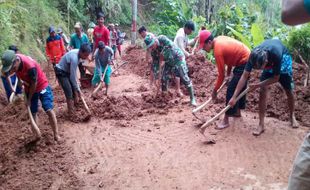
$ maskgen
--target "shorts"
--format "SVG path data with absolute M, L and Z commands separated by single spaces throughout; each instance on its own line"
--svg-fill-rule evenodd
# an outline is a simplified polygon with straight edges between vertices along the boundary
M 283 88 L 287 90 L 292 90 L 294 89 L 294 85 L 292 69 L 292 57 L 288 54 L 284 54 L 281 61 L 281 66 L 280 77 L 279 81 Z M 260 78 L 261 81 L 271 78 L 274 76 L 273 70 L 271 69 L 268 69 L 264 70 Z
M 245 67 L 245 63 L 244 65 L 238 66 L 234 68 L 233 72 L 233 76 L 231 80 L 230 80 L 227 88 L 226 99 L 226 106 L 234 94 L 234 93 L 238 83 L 243 73 Z M 246 103 L 246 95 L 244 96 L 236 102 L 235 106 L 229 109 L 226 113 L 226 115 L 231 116 L 235 115 L 237 113 L 238 109 L 245 109 Z M 246 89 L 247 85 L 248 84 L 246 84 L 239 94 L 240 94 Z
M 292 75 L 287 73 L 282 73 L 284 74 L 280 74 L 280 77 L 279 82 L 284 89 L 289 90 L 293 90 L 294 88 L 294 83 Z M 272 73 L 263 71 L 262 76 L 261 74 L 260 80 L 263 81 L 273 77 L 275 75 Z
M 94 75 L 92 79 L 92 85 L 94 86 L 99 83 L 100 83 L 100 74 L 101 76 L 104 72 L 105 67 L 101 67 L 101 72 L 99 73 L 97 68 L 96 66 L 94 73 Z M 110 79 L 112 72 L 112 70 L 110 65 L 108 65 L 108 67 L 104 77 L 104 81 L 106 85 L 109 85 L 110 83 Z
M 40 92 L 38 92 L 34 93 L 31 99 L 31 105 L 30 107 L 31 111 L 33 114 L 38 112 L 38 108 L 39 100 L 40 99 L 42 107 L 44 110 L 46 112 L 53 109 L 53 95 L 52 90 L 50 86 L 48 86 Z
M 58 81 L 62 88 L 65 94 L 66 99 L 73 99 L 74 97 L 74 89 L 72 83 L 71 85 L 70 77 L 69 73 L 67 73 L 56 67 L 55 66 L 55 70 L 56 76 L 58 80 Z
M 308 133 L 304 139 L 304 140 L 298 152 L 293 165 L 292 171 L 289 178 L 287 190 L 309 190 L 310 188 L 310 133 Z

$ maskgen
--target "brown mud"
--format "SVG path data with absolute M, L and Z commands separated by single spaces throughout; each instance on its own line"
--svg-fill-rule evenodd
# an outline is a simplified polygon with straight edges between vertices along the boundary
M 292 162 L 306 130 L 304 128 L 293 130 L 288 127 L 288 110 L 285 92 L 277 84 L 270 87 L 267 111 L 267 132 L 258 138 L 251 137 L 252 124 L 257 122 L 258 90 L 247 95 L 248 102 L 244 117 L 233 122 L 234 126 L 220 133 L 210 129 L 207 134 L 217 144 L 209 146 L 200 142 L 206 140 L 201 137 L 194 126 L 199 126 L 200 122 L 192 116 L 186 89 L 182 86 L 185 96 L 181 98 L 177 97 L 172 81 L 170 91 L 163 95 L 154 93 L 148 83 L 150 73 L 144 59 L 145 51 L 137 47 L 129 47 L 120 61 L 129 62 L 121 68 L 118 75 L 111 78 L 111 91 L 108 96 L 103 95 L 103 90 L 99 92 L 99 96 L 95 99 L 90 97 L 91 89 L 83 89 L 83 95 L 92 113 L 90 118 L 80 102 L 75 117 L 68 117 L 64 94 L 56 82 L 52 71 L 48 71 L 48 77 L 53 89 L 55 109 L 62 139 L 60 143 L 54 143 L 47 116 L 41 108 L 38 114 L 39 126 L 43 136 L 40 141 L 34 143 L 30 128 L 30 122 L 23 102 L 8 105 L 3 92 L 0 93 L 0 190 L 11 189 L 195 189 L 284 189 Z M 199 104 L 209 99 L 217 76 L 216 66 L 198 55 L 187 59 L 190 74 Z M 294 72 L 296 103 L 296 116 L 301 126 L 310 127 L 310 87 L 303 87 L 305 71 L 302 66 L 294 64 Z M 199 114 L 202 118 L 211 118 L 225 106 L 226 87 L 219 94 L 220 103 L 207 105 Z M 259 73 L 253 73 L 251 80 L 258 81 Z

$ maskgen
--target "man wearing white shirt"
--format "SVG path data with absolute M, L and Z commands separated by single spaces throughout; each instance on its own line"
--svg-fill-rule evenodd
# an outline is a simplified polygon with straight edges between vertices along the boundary
M 191 54 L 185 50 L 187 46 L 188 45 L 192 44 L 193 40 L 192 39 L 189 43 L 188 35 L 189 35 L 195 30 L 195 26 L 193 22 L 191 21 L 187 21 L 184 26 L 184 27 L 179 29 L 174 39 L 174 43 L 182 50 L 186 57 L 187 57 Z
M 191 42 L 189 42 L 188 35 L 190 35 L 195 29 L 195 24 L 191 21 L 187 21 L 184 26 L 185 27 L 181 28 L 178 30 L 174 39 L 174 44 L 178 47 L 179 47 L 186 57 L 189 57 L 190 55 L 190 54 L 187 50 L 186 52 L 186 47 L 194 42 L 194 40 L 191 40 Z M 176 86 L 179 97 L 183 95 L 180 89 L 180 78 L 178 77 L 176 77 Z

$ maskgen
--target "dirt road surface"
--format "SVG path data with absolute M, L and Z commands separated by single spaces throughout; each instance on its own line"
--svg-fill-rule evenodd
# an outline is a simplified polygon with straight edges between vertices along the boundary
M 62 90 L 53 82 L 55 101 L 55 108 L 63 141 L 58 144 L 54 142 L 47 118 L 41 109 L 39 116 L 39 123 L 43 136 L 41 142 L 33 143 L 26 111 L 22 103 L 14 105 L 6 105 L 2 90 L 0 100 L 0 190 L 35 189 L 48 189 L 53 190 L 64 189 L 79 189 L 83 190 L 102 189 L 120 190 L 127 189 L 135 190 L 139 189 L 230 190 L 285 190 L 293 160 L 303 138 L 308 130 L 309 118 L 309 113 L 299 111 L 298 119 L 301 124 L 301 128 L 295 129 L 290 128 L 286 116 L 271 113 L 288 112 L 286 107 L 276 107 L 285 103 L 285 93 L 274 98 L 283 97 L 281 101 L 270 101 L 269 115 L 266 119 L 266 132 L 258 137 L 251 136 L 251 131 L 258 121 L 257 106 L 257 94 L 249 95 L 249 105 L 242 118 L 237 118 L 232 122 L 232 126 L 222 131 L 214 130 L 214 125 L 209 127 L 204 136 L 197 131 L 202 122 L 192 116 L 189 100 L 186 96 L 182 99 L 177 98 L 172 91 L 168 97 L 154 97 L 153 92 L 148 83 L 148 74 L 145 70 L 146 65 L 142 65 L 144 53 L 142 49 L 132 48 L 119 62 L 125 60 L 130 62 L 119 70 L 119 74 L 112 77 L 109 98 L 103 96 L 103 92 L 98 93 L 101 97 L 94 100 L 89 97 L 90 91 L 85 88 L 84 93 L 93 115 L 90 121 L 75 120 L 71 121 L 66 117 L 66 107 Z M 208 71 L 215 67 L 198 64 L 194 61 L 188 61 L 192 64 L 190 68 L 199 104 L 209 98 L 216 74 L 212 74 Z M 206 119 L 217 113 L 224 105 L 225 89 L 220 97 L 221 103 L 207 106 L 198 116 Z M 309 108 L 309 93 L 297 84 L 299 103 L 303 105 L 303 109 Z M 201 72 L 209 73 L 209 77 L 204 76 Z M 278 92 L 275 86 L 272 91 Z M 208 144 L 211 140 L 216 144 Z

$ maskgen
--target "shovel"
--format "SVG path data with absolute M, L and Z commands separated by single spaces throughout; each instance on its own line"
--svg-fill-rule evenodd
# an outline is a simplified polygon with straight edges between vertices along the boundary
M 203 108 L 208 104 L 211 102 L 212 98 L 210 97 L 206 102 L 196 108 L 192 111 L 192 114 L 194 114 Z M 217 91 L 218 94 L 223 88 L 227 82 L 226 80 Z
M 100 81 L 100 82 L 93 92 L 92 91 L 92 96 L 97 93 L 100 89 L 102 85 L 103 81 Z M 103 79 L 105 76 L 106 72 L 108 68 L 108 66 L 107 64 L 103 74 L 102 75 Z
M 84 108 L 85 108 L 89 115 L 90 116 L 91 116 L 91 112 L 83 96 L 81 96 L 81 99 L 83 103 Z
M 228 105 L 216 115 L 212 118 L 203 124 L 200 128 L 200 131 L 203 135 L 207 127 L 215 121 L 223 114 L 229 109 L 231 108 L 231 105 Z M 236 102 L 240 99 L 247 93 L 252 89 L 248 87 L 248 88 L 241 93 L 236 99 Z
M 126 62 L 124 62 L 120 65 L 114 70 L 111 72 L 113 73 L 119 69 L 121 67 L 126 64 L 128 63 Z

